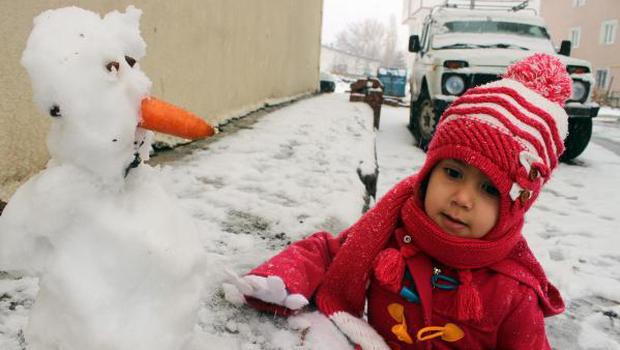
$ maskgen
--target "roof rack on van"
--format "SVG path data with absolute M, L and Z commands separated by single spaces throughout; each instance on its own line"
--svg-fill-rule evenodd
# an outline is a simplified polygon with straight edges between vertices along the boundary
M 425 20 L 433 20 L 432 17 L 442 9 L 463 9 L 489 11 L 506 11 L 510 12 L 525 11 L 531 11 L 534 15 L 538 16 L 537 10 L 528 6 L 529 4 L 529 0 L 444 0 L 444 2 L 433 6 L 424 6 L 424 0 L 420 0 L 420 5 L 416 10 L 409 14 L 408 19 L 414 17 L 418 14 L 422 14 L 427 11 L 427 15 Z
M 470 9 L 497 11 L 511 11 L 516 12 L 522 10 L 531 10 L 535 12 L 535 9 L 529 8 L 527 7 L 530 0 L 447 0 L 439 7 L 447 8 Z

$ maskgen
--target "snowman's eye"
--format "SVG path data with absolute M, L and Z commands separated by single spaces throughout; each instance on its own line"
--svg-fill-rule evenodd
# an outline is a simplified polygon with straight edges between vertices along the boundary
M 110 72 L 112 72 L 112 69 L 115 69 L 118 73 L 120 66 L 118 62 L 113 61 L 108 63 L 107 63 L 105 67 Z
M 132 67 L 135 65 L 136 61 L 135 59 L 129 56 L 125 56 L 125 59 L 129 66 Z
M 62 115 L 60 113 L 60 109 L 58 105 L 53 105 L 49 112 L 52 117 L 61 117 Z

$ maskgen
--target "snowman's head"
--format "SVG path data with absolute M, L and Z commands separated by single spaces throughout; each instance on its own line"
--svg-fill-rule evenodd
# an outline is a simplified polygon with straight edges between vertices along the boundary
M 141 102 L 148 94 L 152 83 L 140 69 L 139 61 L 144 56 L 146 45 L 139 32 L 140 10 L 131 6 L 123 13 L 111 12 L 102 18 L 96 13 L 73 7 L 45 11 L 34 19 L 34 26 L 22 58 L 22 63 L 27 70 L 32 82 L 35 103 L 42 112 L 52 119 L 52 125 L 48 140 L 49 153 L 54 161 L 61 164 L 69 163 L 92 172 L 107 180 L 122 179 L 126 171 L 136 159 L 136 153 L 151 147 L 143 129 L 138 128 Z

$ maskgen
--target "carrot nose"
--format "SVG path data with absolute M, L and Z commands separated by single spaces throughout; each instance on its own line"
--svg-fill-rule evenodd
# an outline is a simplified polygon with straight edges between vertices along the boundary
M 214 128 L 208 123 L 201 118 L 188 111 L 153 97 L 148 97 L 143 99 L 141 105 L 142 119 L 139 125 L 142 128 L 192 140 L 205 138 L 215 134 Z

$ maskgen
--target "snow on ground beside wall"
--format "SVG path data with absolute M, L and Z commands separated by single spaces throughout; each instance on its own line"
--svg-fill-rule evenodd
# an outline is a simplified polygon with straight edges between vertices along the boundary
M 186 207 L 204 228 L 205 244 L 211 263 L 210 297 L 200 315 L 202 331 L 198 343 L 211 346 L 214 342 L 227 349 L 236 346 L 251 349 L 278 348 L 289 349 L 302 344 L 299 331 L 291 330 L 306 324 L 317 324 L 317 328 L 330 329 L 331 323 L 322 323 L 320 316 L 302 316 L 289 326 L 285 320 L 257 313 L 247 308 L 238 309 L 228 304 L 221 298 L 220 287 L 226 277 L 224 269 L 228 269 L 239 274 L 245 273 L 289 243 L 319 230 L 337 233 L 355 221 L 363 211 L 365 190 L 356 171 L 375 164 L 371 109 L 363 103 L 348 103 L 338 94 L 328 94 L 299 102 L 268 115 L 248 129 L 239 131 L 180 161 L 166 165 L 163 172 L 170 181 L 170 189 L 177 193 Z M 322 337 L 314 337 L 312 332 L 304 342 L 323 341 Z
M 617 108 L 607 107 L 604 106 L 600 108 L 598 115 L 600 117 L 605 117 L 607 116 L 612 117 L 616 117 L 616 118 L 620 117 L 620 108 Z

